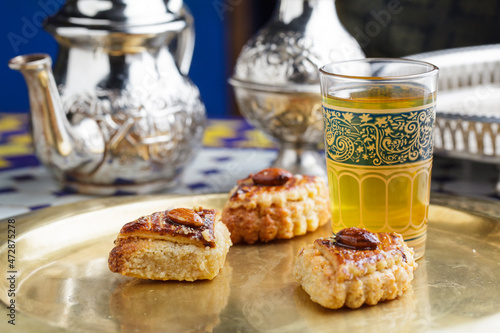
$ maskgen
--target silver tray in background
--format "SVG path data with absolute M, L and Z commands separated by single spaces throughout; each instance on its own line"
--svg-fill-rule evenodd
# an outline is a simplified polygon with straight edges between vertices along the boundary
M 411 55 L 406 58 L 426 61 L 434 64 L 440 68 L 435 137 L 435 154 L 500 165 L 500 44 L 451 49 Z M 497 193 L 500 193 L 500 181 L 497 185 Z
M 498 296 L 500 281 L 500 207 L 496 201 L 486 201 L 432 194 L 426 254 L 419 262 L 411 288 L 395 300 L 357 309 L 328 310 L 313 302 L 293 277 L 292 271 L 297 251 L 317 238 L 331 235 L 330 225 L 326 225 L 311 233 L 288 240 L 252 245 L 235 245 L 229 251 L 225 265 L 215 280 L 190 282 L 140 280 L 109 272 L 107 259 L 117 233 L 123 224 L 142 215 L 167 208 L 200 206 L 221 209 L 227 199 L 228 193 L 179 197 L 164 195 L 154 196 L 101 198 L 40 210 L 15 218 L 16 234 L 16 327 L 7 323 L 10 283 L 5 276 L 0 281 L 0 332 L 54 333 L 59 332 L 142 332 L 211 332 L 215 333 L 236 332 L 399 332 L 500 332 L 500 300 Z M 7 258 L 7 236 L 0 239 L 0 269 L 4 274 L 9 270 Z M 7 235 L 7 221 L 1 221 L 0 234 Z

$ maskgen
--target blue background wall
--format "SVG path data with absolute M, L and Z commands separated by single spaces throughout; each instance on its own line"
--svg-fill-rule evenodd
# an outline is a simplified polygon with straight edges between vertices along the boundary
M 20 74 L 9 69 L 7 65 L 9 59 L 17 55 L 31 53 L 49 53 L 54 59 L 57 51 L 57 44 L 53 38 L 41 28 L 40 22 L 44 17 L 55 12 L 64 0 L 31 0 L 9 1 L 4 0 L 0 6 L 0 112 L 28 112 L 29 108 L 27 90 L 24 80 Z M 184 2 L 189 6 L 195 19 L 196 31 L 196 44 L 190 74 L 191 79 L 198 85 L 207 109 L 208 116 L 212 118 L 229 116 L 229 88 L 226 80 L 232 70 L 227 67 L 228 62 L 227 58 L 225 28 L 226 20 L 220 9 L 215 6 L 216 1 L 196 0 L 185 0 Z

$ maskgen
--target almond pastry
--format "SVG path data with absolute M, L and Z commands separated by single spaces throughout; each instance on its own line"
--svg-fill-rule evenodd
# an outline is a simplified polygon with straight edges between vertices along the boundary
M 222 214 L 222 220 L 227 226 L 231 234 L 232 243 L 238 243 L 242 242 L 252 244 L 256 242 L 266 242 L 276 239 L 287 239 L 313 231 L 328 222 L 330 215 L 328 191 L 325 181 L 319 177 L 303 175 L 294 175 L 285 170 L 277 168 L 267 168 L 238 181 L 238 185 L 233 188 L 228 201 L 225 205 Z
M 393 299 L 401 295 L 409 287 L 413 277 L 413 272 L 418 266 L 414 259 L 414 251 L 407 246 L 401 235 L 394 233 L 371 233 L 364 229 L 352 228 L 342 229 L 335 237 L 325 239 L 321 238 L 301 249 L 297 254 L 294 269 L 294 276 L 313 301 L 327 308 L 336 309 L 345 305 L 350 308 L 357 308 L 365 304 L 374 305 L 381 301 Z
M 115 246 L 109 254 L 108 264 L 111 271 L 125 275 L 144 279 L 161 280 L 183 280 L 192 281 L 202 279 L 213 279 L 224 264 L 227 252 L 232 244 L 228 229 L 220 220 L 220 214 L 215 210 L 200 208 L 193 209 L 177 208 L 172 210 L 157 212 L 128 223 L 123 226 L 115 242 Z

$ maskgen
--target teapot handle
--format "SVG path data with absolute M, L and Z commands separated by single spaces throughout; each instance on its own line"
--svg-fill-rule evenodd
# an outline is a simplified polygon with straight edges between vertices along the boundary
M 184 5 L 182 9 L 183 15 L 182 15 L 186 23 L 185 27 L 180 32 L 178 36 L 177 47 L 174 54 L 176 63 L 179 70 L 183 75 L 188 75 L 190 67 L 194 50 L 195 38 L 194 19 L 188 8 Z

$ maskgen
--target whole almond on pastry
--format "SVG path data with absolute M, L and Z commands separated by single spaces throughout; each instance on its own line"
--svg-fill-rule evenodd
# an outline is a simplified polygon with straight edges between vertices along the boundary
M 184 208 L 176 208 L 168 211 L 167 216 L 171 221 L 180 224 L 190 227 L 197 228 L 201 227 L 204 223 L 203 219 L 194 211 L 190 209 Z
M 293 179 L 293 174 L 286 170 L 278 168 L 266 168 L 251 176 L 253 180 L 256 185 L 271 186 L 279 186 L 283 185 L 289 181 L 292 177 Z

